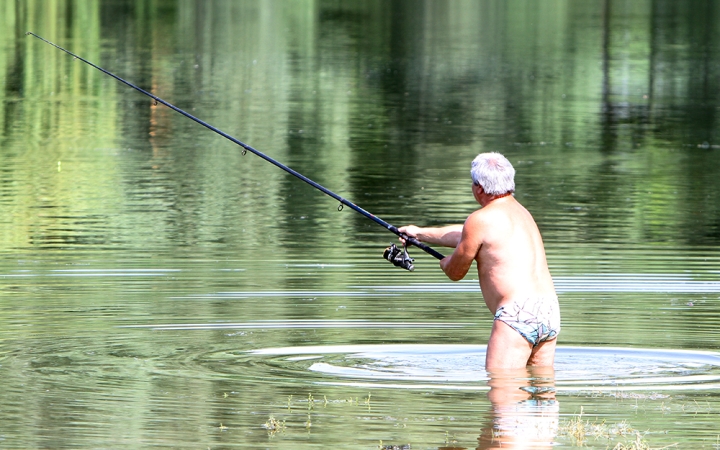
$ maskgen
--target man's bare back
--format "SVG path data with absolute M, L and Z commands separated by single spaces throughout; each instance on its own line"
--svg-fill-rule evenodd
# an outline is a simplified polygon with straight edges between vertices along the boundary
M 486 305 L 496 317 L 488 346 L 486 367 L 491 368 L 523 367 L 527 365 L 551 366 L 554 361 L 556 337 L 559 331 L 559 310 L 553 282 L 548 267 L 542 239 L 536 223 L 529 212 L 511 195 L 512 191 L 499 194 L 488 194 L 479 183 L 473 183 L 472 191 L 481 208 L 470 215 L 464 224 L 437 228 L 422 228 L 411 226 L 400 228 L 401 232 L 425 242 L 455 248 L 455 252 L 440 262 L 441 268 L 451 280 L 457 281 L 465 277 L 474 260 L 477 264 L 479 282 Z M 487 157 L 493 162 L 497 156 L 509 164 L 500 154 L 482 154 L 477 157 Z

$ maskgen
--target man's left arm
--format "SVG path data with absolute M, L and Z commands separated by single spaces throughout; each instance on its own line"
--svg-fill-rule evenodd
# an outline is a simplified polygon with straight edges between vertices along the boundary
M 482 240 L 481 235 L 481 220 L 477 212 L 468 217 L 463 227 L 461 238 L 454 252 L 449 256 L 440 261 L 441 270 L 453 281 L 459 281 L 467 274 L 480 249 Z

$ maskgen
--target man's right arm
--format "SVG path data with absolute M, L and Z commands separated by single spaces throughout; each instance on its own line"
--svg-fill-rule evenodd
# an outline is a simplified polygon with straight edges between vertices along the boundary
M 409 225 L 397 229 L 402 233 L 415 238 L 425 243 L 447 247 L 454 248 L 458 245 L 462 235 L 463 225 L 451 225 L 443 227 L 418 227 L 414 225 Z

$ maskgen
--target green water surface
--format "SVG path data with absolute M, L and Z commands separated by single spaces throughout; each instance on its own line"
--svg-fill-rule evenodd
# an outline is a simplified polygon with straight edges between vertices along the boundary
M 497 448 L 489 437 L 504 419 L 549 417 L 558 428 L 542 442 L 528 438 L 515 448 L 612 448 L 642 441 L 654 448 L 720 449 L 720 59 L 720 2 L 713 0 L 490 1 L 191 0 L 0 0 L 0 448 L 259 448 L 272 449 Z M 554 380 L 556 396 L 546 411 L 510 399 L 500 408 L 491 398 L 481 355 L 492 323 L 473 274 L 457 284 L 445 279 L 435 259 L 415 249 L 415 272 L 403 272 L 380 257 L 395 235 L 331 198 L 193 122 L 29 35 L 33 31 L 197 116 L 396 225 L 460 223 L 477 207 L 470 192 L 469 163 L 479 151 L 502 151 L 516 167 L 516 198 L 533 213 L 543 234 L 562 309 L 563 328 Z M 580 442 L 566 431 L 579 417 L 588 427 Z M 537 422 L 518 420 L 521 436 Z

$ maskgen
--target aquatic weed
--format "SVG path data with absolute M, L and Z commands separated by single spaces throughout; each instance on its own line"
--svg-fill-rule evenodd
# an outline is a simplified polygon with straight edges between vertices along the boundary
M 362 399 L 359 397 L 350 397 L 346 399 L 328 399 L 327 395 L 322 395 L 322 399 L 315 397 L 312 392 L 309 392 L 306 399 L 291 394 L 287 396 L 286 405 L 287 411 L 293 413 L 301 409 L 305 410 L 307 419 L 303 423 L 305 430 L 309 433 L 313 427 L 313 415 L 316 407 L 321 407 L 326 408 L 333 405 L 364 406 L 369 412 L 372 408 L 372 394 L 368 393 L 367 397 Z M 263 426 L 271 436 L 280 431 L 284 432 L 287 427 L 284 419 L 282 422 L 276 419 L 271 415 Z M 408 444 L 396 448 L 406 449 L 410 448 Z
M 378 446 L 378 450 L 408 450 L 412 449 L 410 444 L 398 445 L 384 445 L 382 440 L 380 440 L 380 442 Z
M 583 419 L 584 410 L 581 406 L 580 414 L 576 417 L 559 426 L 559 435 L 572 437 L 576 445 L 583 445 L 587 437 L 610 439 L 619 436 L 624 436 L 629 434 L 638 433 L 627 422 L 623 421 L 609 426 L 604 420 L 598 423 Z
M 651 447 L 648 443 L 643 440 L 642 435 L 638 432 L 636 432 L 634 441 L 627 443 L 618 443 L 612 450 L 658 450 L 667 449 L 673 447 L 675 447 L 679 444 L 675 443 L 664 447 Z
M 568 436 L 572 438 L 576 446 L 584 446 L 585 440 L 589 437 L 596 439 L 604 438 L 609 440 L 631 435 L 635 436 L 633 440 L 625 443 L 619 442 L 611 450 L 657 450 L 664 449 L 676 446 L 678 444 L 672 444 L 668 446 L 658 448 L 652 447 L 643 439 L 644 435 L 637 430 L 633 429 L 626 421 L 608 425 L 604 420 L 600 422 L 593 422 L 583 419 L 583 408 L 581 407 L 580 414 L 572 419 L 561 425 L 559 431 L 559 436 Z
M 576 445 L 582 445 L 587 435 L 587 430 L 590 426 L 589 422 L 583 420 L 583 407 L 581 406 L 580 414 L 576 417 L 561 425 L 560 430 L 560 435 L 566 435 L 572 437 L 574 440 Z
M 263 426 L 267 431 L 269 436 L 274 436 L 278 432 L 284 431 L 286 427 L 285 424 L 285 420 L 281 421 L 277 420 L 274 416 L 270 415 L 268 419 Z
M 451 448 L 455 446 L 458 442 L 455 436 L 451 435 L 449 431 L 445 431 L 445 448 Z

